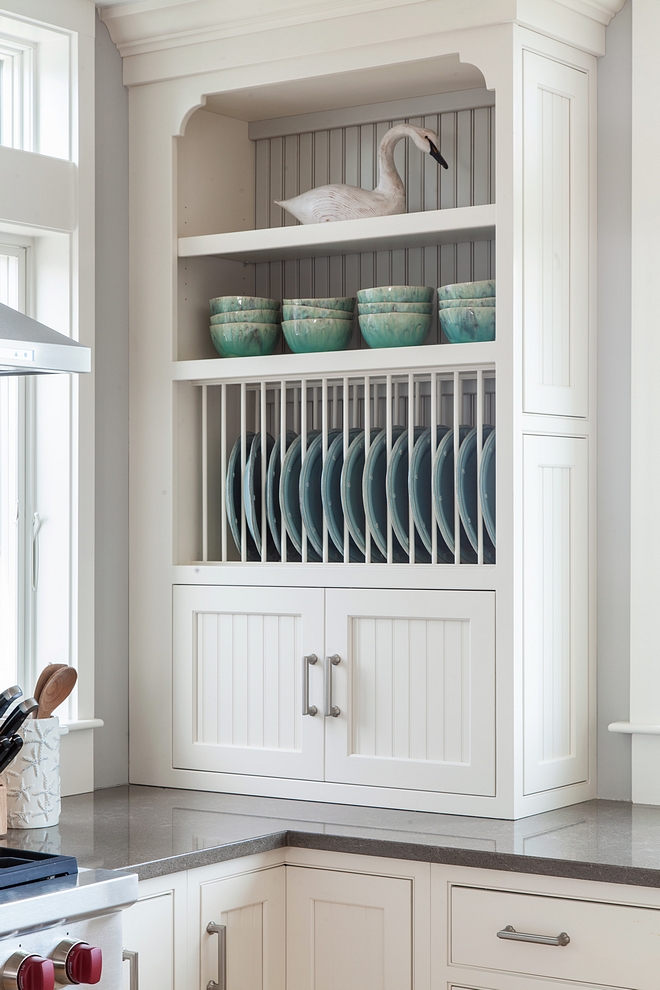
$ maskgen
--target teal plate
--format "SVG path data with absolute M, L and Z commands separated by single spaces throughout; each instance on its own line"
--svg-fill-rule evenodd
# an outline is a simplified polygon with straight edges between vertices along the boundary
M 463 526 L 474 551 L 478 552 L 478 494 L 477 471 L 477 428 L 470 431 L 460 447 L 457 464 L 457 491 L 459 511 Z M 483 558 L 485 563 L 495 563 L 495 558 L 494 548 L 487 531 L 483 535 Z M 482 430 L 482 443 L 493 430 L 492 426 L 484 424 Z
M 262 552 L 261 527 L 262 510 L 261 489 L 261 473 L 262 469 L 261 446 L 261 433 L 257 433 L 254 437 L 250 448 L 243 480 L 243 497 L 246 520 L 257 550 L 260 556 Z M 267 433 L 266 448 L 267 457 L 266 461 L 267 469 L 271 459 L 275 441 L 271 435 Z M 267 559 L 271 560 L 276 558 L 276 548 L 268 533 L 267 550 Z
M 368 526 L 376 546 L 386 559 L 388 546 L 388 506 L 386 480 L 387 470 L 387 430 L 382 429 L 372 443 L 366 457 L 362 483 L 363 502 Z M 408 561 L 408 556 L 393 531 L 392 536 L 392 560 L 397 563 L 404 563 Z M 393 426 L 391 436 L 393 445 L 405 428 L 398 426 Z
M 329 445 L 322 471 L 321 482 L 321 493 L 324 513 L 329 535 L 335 547 L 340 553 L 343 561 L 344 543 L 344 515 L 341 499 L 341 476 L 344 460 L 343 431 Z M 360 552 L 349 531 L 349 561 L 354 562 L 364 562 L 364 554 Z M 349 429 L 348 440 L 349 446 L 360 432 L 357 428 Z
M 480 480 L 480 493 L 484 523 L 492 544 L 496 547 L 496 486 L 495 467 L 496 463 L 495 444 L 496 432 L 494 428 L 483 445 Z
M 432 549 L 433 504 L 431 475 L 432 471 L 431 431 L 428 427 L 422 434 L 415 444 L 410 462 L 409 475 L 409 487 L 414 523 L 430 559 Z M 454 556 L 443 540 L 442 533 L 438 530 L 436 540 L 437 561 L 443 563 L 454 563 Z M 436 448 L 448 431 L 447 426 L 437 425 L 436 430 Z
M 389 465 L 387 471 L 386 486 L 387 498 L 393 530 L 408 559 L 410 551 L 409 538 L 409 510 L 410 506 L 409 483 L 409 435 L 407 427 L 393 445 Z M 429 562 L 430 558 L 420 538 L 419 533 L 415 532 L 415 562 Z M 414 432 L 414 442 L 413 449 L 425 431 L 423 427 L 415 427 Z
M 301 456 L 302 438 L 297 436 L 287 451 L 282 465 L 280 483 L 280 505 L 284 527 L 297 552 L 302 555 L 302 518 L 299 494 L 299 486 L 301 470 Z M 317 562 L 321 559 L 312 546 L 308 546 L 307 560 Z M 310 431 L 307 435 L 306 441 L 308 450 L 312 441 L 319 435 L 318 431 Z
M 232 447 L 227 467 L 226 484 L 226 511 L 231 533 L 238 551 L 241 555 L 241 526 L 240 522 L 241 500 L 241 438 L 239 437 Z M 248 527 L 246 525 L 246 540 L 247 560 L 252 561 L 260 560 L 260 556 Z M 247 432 L 245 437 L 246 441 L 246 470 L 247 468 L 247 460 L 255 433 Z
M 454 538 L 454 514 L 455 510 L 454 493 L 454 430 L 449 430 L 442 439 L 437 447 L 432 470 L 432 487 L 435 516 L 444 541 L 453 557 L 455 547 Z M 460 558 L 462 563 L 477 563 L 477 557 L 460 521 Z M 459 426 L 459 442 L 461 445 L 472 428 L 468 426 Z
M 341 502 L 349 531 L 361 553 L 365 555 L 366 549 L 365 511 L 362 494 L 362 489 L 365 455 L 365 433 L 361 430 L 349 446 L 344 462 L 341 474 Z M 385 559 L 374 545 L 370 556 L 373 562 L 384 562 Z M 379 429 L 373 429 L 370 434 L 372 443 L 379 434 Z
M 323 523 L 324 517 L 321 490 L 321 481 L 323 465 L 323 435 L 319 434 L 309 445 L 300 473 L 299 494 L 302 517 L 309 541 L 319 556 L 323 558 Z M 343 559 L 343 554 L 338 551 L 333 540 L 328 540 L 328 560 L 337 563 Z M 341 434 L 339 430 L 333 430 L 328 433 L 328 446 Z
M 282 556 L 281 535 L 281 511 L 279 498 L 281 467 L 281 437 L 277 437 L 268 464 L 267 481 L 266 485 L 267 515 L 268 523 L 272 539 L 278 555 Z M 297 435 L 292 431 L 286 431 L 286 446 L 287 450 Z M 287 547 L 287 560 L 296 560 L 300 558 L 292 547 Z

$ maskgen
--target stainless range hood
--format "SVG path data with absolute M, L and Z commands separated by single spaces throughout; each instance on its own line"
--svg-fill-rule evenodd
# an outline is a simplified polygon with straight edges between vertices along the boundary
M 91 349 L 5 305 L 0 303 L 0 376 L 30 375 L 56 373 L 82 373 L 91 371 Z

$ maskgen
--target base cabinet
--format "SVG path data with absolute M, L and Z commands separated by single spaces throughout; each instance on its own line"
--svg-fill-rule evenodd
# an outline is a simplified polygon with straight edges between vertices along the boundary
M 139 990 L 206 990 L 219 982 L 226 965 L 226 990 L 528 990 L 533 983 L 550 990 L 597 990 L 656 990 L 660 968 L 660 891 L 652 888 L 396 860 L 295 848 L 291 847 L 140 883 L 140 901 L 124 913 L 124 947 L 138 953 Z M 220 953 L 218 935 L 207 931 L 210 921 L 226 927 L 226 957 Z M 530 941 L 497 937 L 510 926 L 514 933 L 535 937 Z M 129 966 L 127 962 L 123 990 L 129 990 Z

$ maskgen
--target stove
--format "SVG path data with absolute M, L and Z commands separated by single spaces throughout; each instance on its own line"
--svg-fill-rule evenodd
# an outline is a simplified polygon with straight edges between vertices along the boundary
M 123 984 L 121 910 L 135 902 L 137 895 L 137 876 L 133 874 L 101 870 L 79 870 L 75 858 L 0 847 L 0 990 L 48 990 L 71 985 L 96 986 L 101 990 L 120 990 Z

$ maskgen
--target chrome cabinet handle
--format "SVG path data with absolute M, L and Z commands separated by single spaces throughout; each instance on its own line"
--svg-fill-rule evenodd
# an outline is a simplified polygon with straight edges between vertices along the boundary
M 325 717 L 337 717 L 340 713 L 340 708 L 333 704 L 332 693 L 332 668 L 340 663 L 341 659 L 339 655 L 326 656 L 325 679 L 325 694 L 324 713 Z
M 218 925 L 214 922 L 209 922 L 206 927 L 206 930 L 209 935 L 218 934 L 218 982 L 211 980 L 207 983 L 206 990 L 226 990 L 227 986 L 227 969 L 226 946 L 226 925 Z
M 139 957 L 137 951 L 131 950 L 123 949 L 122 957 L 122 961 L 129 961 L 129 990 L 139 990 L 139 976 L 138 961 Z
M 318 657 L 314 654 L 303 656 L 303 701 L 302 712 L 303 716 L 315 716 L 318 711 L 317 707 L 309 704 L 309 665 L 315 665 L 318 661 Z
M 565 932 L 561 932 L 558 936 L 550 936 L 531 934 L 518 932 L 510 925 L 497 932 L 497 938 L 515 940 L 557 946 L 565 946 L 569 944 L 570 938 Z

